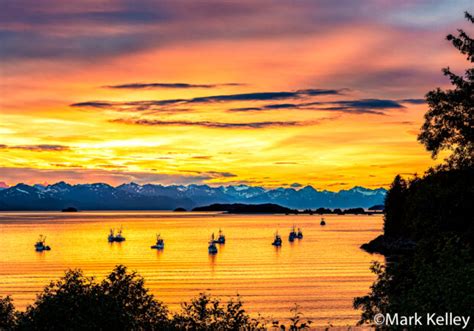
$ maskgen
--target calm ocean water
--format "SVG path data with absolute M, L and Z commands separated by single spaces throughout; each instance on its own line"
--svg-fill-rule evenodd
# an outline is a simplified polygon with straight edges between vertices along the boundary
M 375 276 L 369 272 L 371 261 L 384 261 L 381 256 L 368 254 L 358 248 L 361 244 L 379 235 L 383 228 L 381 215 L 365 216 L 325 216 L 327 226 L 319 226 L 320 217 L 305 215 L 287 216 L 281 215 L 231 215 L 208 213 L 134 212 L 30 213 L 0 213 L 0 236 L 1 240 L 0 263 L 0 296 L 12 295 L 18 308 L 23 309 L 49 281 L 58 277 L 68 268 L 82 268 L 87 275 L 101 278 L 117 264 L 123 264 L 145 276 L 146 284 L 157 297 L 169 305 L 171 309 L 178 309 L 181 302 L 189 299 L 204 291 L 224 298 L 240 294 L 250 312 L 282 320 L 290 316 L 290 309 L 297 303 L 306 317 L 312 319 L 316 325 L 355 325 L 360 313 L 352 309 L 352 298 L 367 293 Z M 217 233 L 220 227 L 224 231 L 227 241 L 213 257 L 208 255 L 207 243 L 212 232 Z M 107 238 L 109 228 L 122 226 L 126 242 L 109 244 Z M 39 234 L 45 235 L 52 251 L 36 253 L 33 246 Z M 293 223 L 303 229 L 304 239 L 290 243 L 287 237 Z M 160 233 L 165 240 L 165 249 L 161 253 L 149 248 L 154 244 L 156 233 Z M 274 233 L 278 229 L 283 238 L 283 246 L 277 249 L 271 245 Z

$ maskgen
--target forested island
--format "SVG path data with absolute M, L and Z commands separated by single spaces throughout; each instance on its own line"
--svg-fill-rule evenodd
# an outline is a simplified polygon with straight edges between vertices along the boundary
M 302 210 L 292 209 L 276 204 L 237 204 L 214 204 L 195 208 L 191 211 L 200 212 L 205 212 L 220 211 L 235 214 L 296 214 L 323 215 L 328 214 L 343 215 L 350 214 L 355 215 L 366 214 L 371 215 L 375 213 L 381 213 L 381 211 L 373 210 L 366 211 L 363 207 L 356 208 L 340 209 L 341 208 L 331 209 L 322 207 L 313 210 L 309 209 Z

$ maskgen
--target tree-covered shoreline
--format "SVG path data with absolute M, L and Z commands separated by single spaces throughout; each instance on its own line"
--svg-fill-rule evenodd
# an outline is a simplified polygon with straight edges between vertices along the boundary
M 470 67 L 462 76 L 454 74 L 449 68 L 443 69 L 444 74 L 449 78 L 454 88 L 450 90 L 436 89 L 425 95 L 429 108 L 418 138 L 435 159 L 443 150 L 449 154 L 444 163 L 427 171 L 422 177 L 415 176 L 407 180 L 398 175 L 394 180 L 386 196 L 384 218 L 384 234 L 362 247 L 368 251 L 382 253 L 388 257 L 386 265 L 374 264 L 371 270 L 378 276 L 369 294 L 354 299 L 354 307 L 363 309 L 360 324 L 374 324 L 376 314 L 408 316 L 418 314 L 450 312 L 462 316 L 474 316 L 474 139 L 474 68 Z M 458 29 L 458 36 L 448 35 L 447 40 L 466 57 L 471 65 L 474 61 L 474 42 L 465 31 Z M 377 325 L 378 329 L 403 329 L 405 326 Z M 465 16 L 470 23 L 474 23 L 474 18 L 466 11 Z

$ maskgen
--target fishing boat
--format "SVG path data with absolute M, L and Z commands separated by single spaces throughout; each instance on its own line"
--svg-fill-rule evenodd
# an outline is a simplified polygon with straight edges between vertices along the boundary
M 297 238 L 297 234 L 295 230 L 295 226 L 293 224 L 293 227 L 290 233 L 289 234 L 289 241 L 292 242 L 296 239 L 294 238 Z
M 326 225 L 325 219 L 323 218 L 321 218 L 320 226 L 321 225 L 322 226 Z
M 108 235 L 108 240 L 110 243 L 115 242 L 121 242 L 125 241 L 125 237 L 123 237 L 122 232 L 122 228 L 120 228 L 115 235 L 115 229 L 110 229 L 109 236 Z
M 303 234 L 301 228 L 298 228 L 297 237 L 298 239 L 302 239 L 303 238 Z
M 282 245 L 282 241 L 281 237 L 278 233 L 278 230 L 275 234 L 274 241 L 272 243 L 273 247 L 274 246 L 280 247 Z
M 35 244 L 35 250 L 38 252 L 47 251 L 51 250 L 50 246 L 49 246 L 45 244 L 46 238 L 45 236 L 41 235 L 40 234 L 39 238 Z
M 216 244 L 216 240 L 214 238 L 214 233 L 212 233 L 211 238 L 210 242 L 209 240 L 208 253 L 213 255 L 218 253 L 218 250 Z
M 215 243 L 220 244 L 225 244 L 225 236 L 222 231 L 223 230 L 219 229 L 219 234 L 217 240 L 215 240 Z
M 160 236 L 160 234 L 157 234 L 156 237 L 156 244 L 150 247 L 153 249 L 162 250 L 164 249 L 164 241 Z

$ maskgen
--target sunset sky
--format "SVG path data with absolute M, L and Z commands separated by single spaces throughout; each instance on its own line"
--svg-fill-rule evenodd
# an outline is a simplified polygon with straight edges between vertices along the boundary
M 251 0 L 179 1 L 96 0 L 76 1 L 1 0 L 0 27 L 0 181 L 12 185 L 19 183 L 52 183 L 63 180 L 71 183 L 106 182 L 115 185 L 126 182 L 174 184 L 205 183 L 213 185 L 245 184 L 269 187 L 311 185 L 320 189 L 337 190 L 358 185 L 374 188 L 388 185 L 395 174 L 421 173 L 435 163 L 416 139 L 426 108 L 422 98 L 432 88 L 450 86 L 440 69 L 447 66 L 461 74 L 467 62 L 444 38 L 461 26 L 469 30 L 462 12 L 474 9 L 471 1 L 357 1 Z

